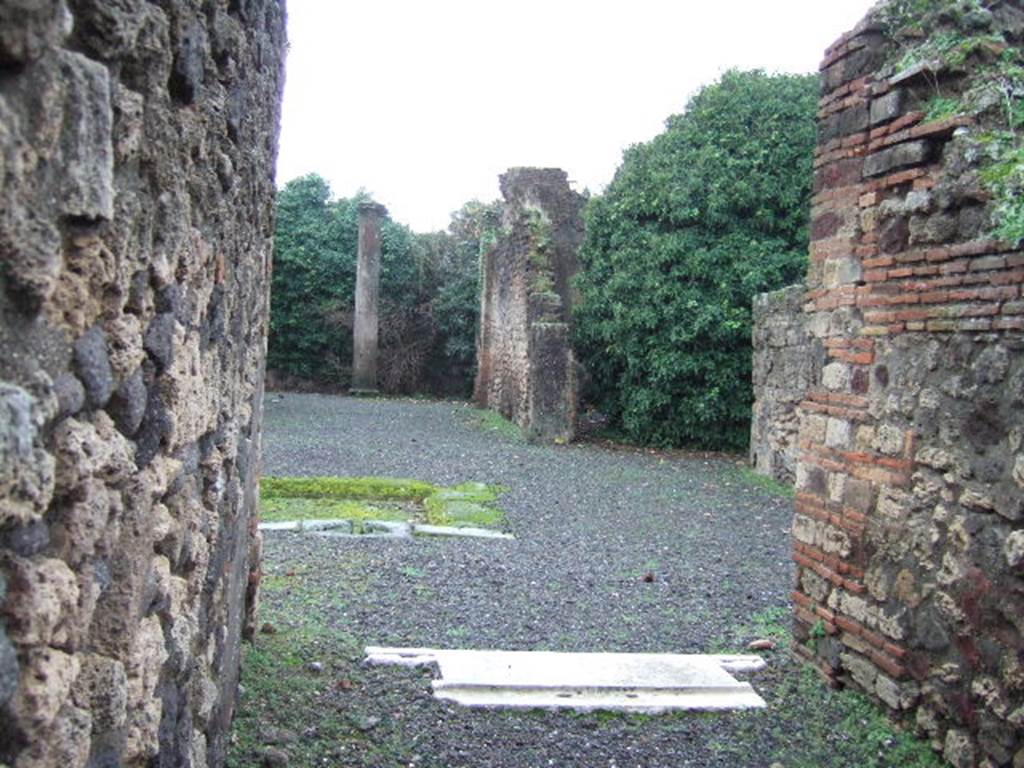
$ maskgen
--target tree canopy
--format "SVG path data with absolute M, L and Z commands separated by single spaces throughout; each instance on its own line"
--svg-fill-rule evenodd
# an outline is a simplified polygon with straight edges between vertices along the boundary
M 471 388 L 475 365 L 475 335 L 478 310 L 479 252 L 482 233 L 496 222 L 497 206 L 473 201 L 454 213 L 449 231 L 420 235 L 389 219 L 382 225 L 380 386 L 386 391 L 464 394 Z M 330 388 L 343 388 L 349 383 L 352 351 L 352 324 L 358 233 L 358 204 L 370 198 L 362 191 L 350 198 L 334 199 L 328 181 L 313 173 L 288 182 L 278 193 L 268 363 L 270 370 L 296 382 Z

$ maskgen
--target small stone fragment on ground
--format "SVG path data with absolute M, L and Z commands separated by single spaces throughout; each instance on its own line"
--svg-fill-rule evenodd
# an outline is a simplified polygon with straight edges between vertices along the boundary
M 285 768 L 289 765 L 290 759 L 289 755 L 282 750 L 270 747 L 262 750 L 261 755 L 262 763 L 265 768 Z
M 287 729 L 273 726 L 270 726 L 265 728 L 262 740 L 264 744 L 269 746 L 290 744 L 296 742 L 298 738 L 294 732 Z
M 357 729 L 364 732 L 370 731 L 380 724 L 380 718 L 372 716 L 358 717 L 354 723 Z

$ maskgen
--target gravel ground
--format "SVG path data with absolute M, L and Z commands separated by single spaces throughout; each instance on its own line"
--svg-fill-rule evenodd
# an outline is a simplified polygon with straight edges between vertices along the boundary
M 285 533 L 266 533 L 262 618 L 271 624 L 248 653 L 232 765 L 434 766 L 440 768 L 563 766 L 637 768 L 708 766 L 826 765 L 842 736 L 825 708 L 807 698 L 826 695 L 782 651 L 767 653 L 768 669 L 747 677 L 770 705 L 759 712 L 654 716 L 470 710 L 432 700 L 428 689 L 432 671 L 360 665 L 364 645 L 418 646 L 578 651 L 691 652 L 738 650 L 773 623 L 784 625 L 792 577 L 789 534 L 791 501 L 757 485 L 740 471 L 738 458 L 609 448 L 594 444 L 534 446 L 480 426 L 480 417 L 462 403 L 355 399 L 336 396 L 268 394 L 263 472 L 274 475 L 408 476 L 446 485 L 479 480 L 511 488 L 501 499 L 515 541 L 344 539 Z M 795 748 L 795 732 L 807 743 Z

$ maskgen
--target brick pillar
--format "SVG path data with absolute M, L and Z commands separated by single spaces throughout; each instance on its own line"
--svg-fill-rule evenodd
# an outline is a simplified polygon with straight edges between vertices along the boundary
M 571 280 L 578 269 L 578 250 L 583 238 L 582 197 L 571 189 L 566 172 L 559 169 L 515 168 L 500 177 L 500 186 L 505 199 L 502 236 L 484 256 L 478 350 L 478 371 L 473 394 L 478 405 L 495 410 L 519 425 L 530 439 L 543 442 L 567 442 L 575 436 L 577 400 L 575 360 L 570 343 L 572 304 Z
M 359 204 L 358 211 L 359 225 L 354 327 L 353 332 L 353 363 L 351 389 L 352 394 L 371 394 L 378 392 L 377 379 L 379 316 L 378 312 L 381 250 L 381 223 L 387 216 L 387 209 L 374 201 Z
M 901 717 L 911 717 L 954 766 L 1024 765 L 1021 695 L 1024 685 L 1024 367 L 1024 249 L 999 237 L 1008 202 L 1000 202 L 998 154 L 1009 127 L 1004 112 L 988 108 L 977 87 L 999 87 L 1001 64 L 995 54 L 976 57 L 965 67 L 955 59 L 903 67 L 926 43 L 880 11 L 900 11 L 884 5 L 827 51 L 823 67 L 806 301 L 807 330 L 827 356 L 801 404 L 794 527 L 797 570 L 795 649 L 835 682 L 854 686 L 880 699 Z M 979 38 L 1000 52 L 985 35 L 1017 39 L 1024 29 L 1024 17 L 1006 4 L 987 4 L 971 20 L 937 11 L 921 21 L 923 30 Z M 938 91 L 954 103 L 952 116 L 929 119 Z M 980 38 L 972 22 L 988 30 Z

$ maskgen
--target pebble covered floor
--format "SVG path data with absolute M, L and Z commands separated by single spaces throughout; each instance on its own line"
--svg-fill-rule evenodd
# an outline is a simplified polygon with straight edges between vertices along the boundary
M 747 712 L 652 715 L 467 709 L 431 698 L 430 681 L 437 671 L 363 665 L 363 650 L 367 645 L 522 650 L 700 653 L 740 651 L 767 632 L 786 633 L 792 576 L 790 534 L 791 500 L 750 480 L 738 457 L 654 451 L 589 443 L 536 447 L 483 424 L 479 413 L 460 403 L 269 393 L 266 404 L 264 474 L 411 477 L 445 485 L 475 480 L 509 487 L 501 502 L 516 540 L 331 538 L 286 532 L 265 532 L 262 631 L 246 653 L 240 709 L 230 765 L 424 766 L 470 768 L 744 766 L 848 765 L 842 723 L 849 710 L 780 650 L 766 652 L 767 669 L 745 676 L 767 701 L 768 709 Z M 881 738 L 876 765 L 903 765 L 885 756 L 892 745 Z

